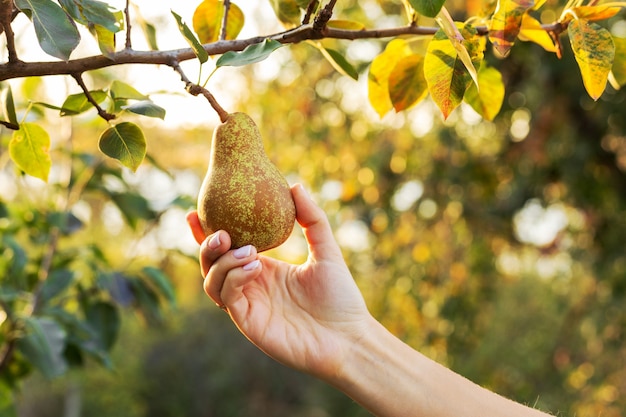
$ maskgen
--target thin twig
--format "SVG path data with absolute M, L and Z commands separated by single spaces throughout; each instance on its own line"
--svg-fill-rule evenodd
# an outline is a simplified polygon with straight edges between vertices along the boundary
M 208 101 L 211 106 L 217 113 L 221 121 L 221 122 L 225 122 L 228 117 L 229 117 L 229 113 L 220 105 L 212 94 L 204 87 L 194 83 L 190 81 L 182 69 L 180 65 L 177 61 L 173 61 L 168 64 L 180 75 L 182 81 L 185 83 L 185 88 L 188 93 L 194 96 L 203 95 Z
M 0 5 L 2 10 L 0 12 L 0 27 L 4 30 L 6 38 L 7 43 L 8 59 L 10 63 L 16 62 L 20 61 L 19 60 L 17 52 L 15 45 L 15 36 L 11 25 L 12 21 L 15 16 L 13 12 L 13 0 L 0 0 Z
M 82 73 L 71 73 L 70 75 L 74 78 L 83 91 L 87 99 L 96 109 L 99 116 L 103 119 L 107 121 L 113 120 L 116 116 L 113 114 L 106 112 L 93 97 L 84 82 L 82 78 Z
M 126 38 L 125 47 L 128 51 L 132 49 L 131 32 L 130 10 L 130 0 L 126 0 L 126 5 L 124 11 L 126 23 Z
M 228 17 L 230 9 L 231 3 L 230 5 L 230 0 L 223 0 L 224 13 L 221 25 L 221 32 L 219 38 L 221 41 L 226 40 L 227 35 L 227 31 Z
M 11 122 L 5 121 L 1 121 L 0 119 L 0 125 L 2 125 L 9 129 L 14 130 L 19 130 L 19 125 Z
M 308 5 L 304 16 L 302 22 L 303 25 L 309 24 L 315 10 L 319 4 L 319 0 L 311 0 Z
M 333 13 L 333 10 L 337 0 L 330 0 L 328 4 L 323 8 L 319 11 L 314 20 L 313 27 L 313 31 L 321 33 L 325 29 L 328 22 L 331 18 Z

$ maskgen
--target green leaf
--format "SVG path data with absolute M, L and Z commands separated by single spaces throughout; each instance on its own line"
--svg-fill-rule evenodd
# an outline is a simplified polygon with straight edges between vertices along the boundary
M 147 200 L 139 194 L 127 192 L 122 193 L 110 193 L 111 199 L 118 207 L 122 213 L 129 225 L 134 229 L 136 229 L 138 219 L 146 219 L 148 220 L 154 218 L 154 213 L 150 208 Z
M 38 296 L 39 304 L 44 305 L 50 300 L 66 291 L 74 280 L 74 274 L 72 271 L 63 269 L 56 269 L 51 272 L 39 291 Z
M 601 96 L 605 89 L 609 74 L 613 65 L 613 61 L 615 56 L 615 47 L 610 33 L 602 27 L 596 24 L 583 19 L 576 19 L 571 22 L 568 27 L 568 31 L 572 48 L 581 73 L 584 85 L 589 95 L 595 100 Z
M 112 348 L 119 334 L 121 320 L 119 310 L 113 304 L 106 302 L 96 302 L 92 304 L 88 304 L 84 307 L 85 315 L 87 323 L 96 336 L 96 342 L 103 350 L 108 351 Z
M 172 11 L 171 12 L 177 23 L 180 32 L 187 41 L 190 46 L 198 58 L 201 63 L 205 63 L 208 59 L 209 55 L 208 54 L 186 23 L 182 20 L 181 16 Z
M 523 16 L 534 4 L 534 0 L 499 0 L 489 28 L 489 38 L 498 53 L 504 57 L 508 55 L 520 31 L 522 24 Z
M 327 60 L 340 74 L 348 76 L 354 79 L 354 80 L 358 80 L 358 73 L 354 67 L 348 62 L 342 54 L 337 51 L 333 49 L 327 48 L 321 46 L 319 48 L 323 55 Z
M 15 405 L 15 400 L 13 390 L 4 380 L 0 379 L 0 415 L 4 417 L 17 417 L 17 413 Z
M 489 121 L 493 120 L 500 110 L 505 96 L 505 87 L 503 82 L 501 73 L 495 68 L 483 65 L 478 72 L 479 89 L 473 83 L 466 92 L 464 99 L 474 110 L 484 118 Z
M 166 112 L 166 110 L 149 100 L 142 100 L 144 101 L 137 102 L 130 105 L 122 106 L 122 109 L 129 111 L 133 113 L 145 116 L 157 118 L 164 119 Z
M 15 110 L 14 100 L 10 84 L 6 83 L 0 83 L 0 90 L 2 93 L 2 100 L 4 104 L 3 109 L 3 113 L 6 120 L 15 125 L 19 125 Z
M 192 20 L 192 25 L 201 43 L 211 43 L 219 40 L 222 29 L 225 8 L 223 0 L 205 0 L 198 5 L 194 12 Z M 226 29 L 226 40 L 235 39 L 243 27 L 245 18 L 243 13 L 238 6 L 231 2 L 228 13 Z
M 389 87 L 389 79 L 391 72 L 399 60 L 411 54 L 411 51 L 406 41 L 402 39 L 395 39 L 388 43 L 384 51 L 373 60 L 370 66 L 368 77 L 368 98 L 370 103 L 381 118 L 390 110 L 394 107 L 390 98 Z
M 416 54 L 401 58 L 395 65 L 389 76 L 389 96 L 397 113 L 408 108 L 425 98 L 428 93 L 428 87 L 424 75 L 424 57 Z
M 19 168 L 27 174 L 47 182 L 49 172 L 51 165 L 51 161 L 49 153 L 50 143 L 50 138 L 47 132 L 43 128 L 36 124 L 32 123 L 22 123 L 19 130 L 15 131 L 9 144 L 9 153 L 11 158 Z
M 109 93 L 113 99 L 117 100 L 120 99 L 143 100 L 148 100 L 149 97 L 139 92 L 135 88 L 128 84 L 121 81 L 116 80 L 111 83 L 111 85 L 109 89 Z
M 264 60 L 275 50 L 283 46 L 280 42 L 268 38 L 260 43 L 250 45 L 240 52 L 228 51 L 219 58 L 216 63 L 216 67 L 229 66 L 242 66 L 252 64 Z
M 424 72 L 430 94 L 445 118 L 461 103 L 464 95 L 472 79 L 465 65 L 458 56 L 456 48 L 450 41 L 444 31 L 440 29 L 428 45 L 424 63 Z M 463 44 L 467 49 L 475 68 L 479 66 L 483 57 L 483 50 L 480 38 L 473 27 L 466 25 L 461 29 L 461 33 L 465 40 Z
M 301 14 L 301 8 L 297 0 L 270 0 L 270 3 L 277 17 L 281 23 L 287 27 L 292 27 L 296 26 L 300 24 Z
M 52 378 L 61 375 L 67 371 L 67 364 L 63 356 L 66 340 L 66 331 L 54 320 L 47 318 L 30 317 L 25 319 L 26 326 L 25 327 L 26 335 L 17 341 L 17 346 L 20 352 L 38 369 L 48 378 Z
M 445 2 L 445 0 L 409 0 L 410 5 L 420 14 L 429 17 L 433 18 L 439 13 Z
M 68 96 L 65 100 L 60 109 L 60 116 L 74 116 L 94 108 L 92 104 L 84 93 L 78 93 Z M 92 98 L 100 105 L 106 98 L 108 94 L 102 90 L 89 91 Z M 52 107 L 44 103 L 37 103 L 47 107 Z
M 614 36 L 613 40 L 615 47 L 615 57 L 612 69 L 612 72 L 616 82 L 620 86 L 626 85 L 626 38 L 623 38 Z
M 143 273 L 150 279 L 150 281 L 168 301 L 172 306 L 176 305 L 176 298 L 174 289 L 169 278 L 164 272 L 157 268 L 148 266 L 142 269 Z
M 99 149 L 106 155 L 120 161 L 125 166 L 136 172 L 144 158 L 146 153 L 146 142 L 142 130 L 136 125 L 130 122 L 122 122 L 106 130 L 101 136 L 99 142 Z
M 68 60 L 72 52 L 80 42 L 80 34 L 70 19 L 62 8 L 51 0 L 15 0 L 15 5 L 32 20 L 39 43 L 41 47 L 47 54 L 66 61 Z
M 83 17 L 91 24 L 102 26 L 112 33 L 116 33 L 122 30 L 123 26 L 123 16 L 121 12 L 116 10 L 106 3 L 95 0 L 73 0 L 78 6 Z

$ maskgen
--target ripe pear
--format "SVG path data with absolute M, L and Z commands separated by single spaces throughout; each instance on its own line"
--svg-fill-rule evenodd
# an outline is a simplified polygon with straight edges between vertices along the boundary
M 208 235 L 218 230 L 228 231 L 232 242 L 231 247 L 236 248 L 250 244 L 256 247 L 259 252 L 279 246 L 288 238 L 294 226 L 295 218 L 295 207 L 288 183 L 268 157 L 265 151 L 259 130 L 251 117 L 244 113 L 239 112 L 229 114 L 224 122 L 214 130 L 208 169 L 198 196 L 198 216 L 204 232 Z

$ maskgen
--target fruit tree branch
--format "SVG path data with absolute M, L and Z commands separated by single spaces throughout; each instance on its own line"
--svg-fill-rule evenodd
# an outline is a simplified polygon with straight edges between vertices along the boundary
M 161 51 L 142 51 L 127 49 L 116 52 L 107 57 L 98 55 L 61 61 L 27 62 L 16 60 L 0 64 L 0 81 L 17 78 L 56 75 L 67 75 L 100 69 L 111 66 L 131 64 L 171 65 L 172 61 L 178 63 L 197 58 L 191 48 L 178 49 Z M 223 40 L 203 45 L 209 55 L 218 55 L 230 51 L 240 51 L 250 45 L 260 43 L 269 38 L 285 44 L 299 43 L 306 40 L 327 38 L 348 40 L 389 38 L 405 35 L 431 35 L 437 32 L 438 28 L 413 25 L 383 29 L 359 30 L 349 30 L 324 27 L 321 31 L 317 31 L 312 23 L 287 31 L 267 36 L 259 36 L 246 39 L 228 40 Z M 551 24 L 543 25 L 543 29 L 557 35 L 566 30 L 559 22 Z M 484 35 L 488 33 L 488 29 L 482 26 L 476 28 L 479 34 Z
M 87 99 L 96 109 L 99 116 L 106 121 L 113 120 L 116 116 L 105 111 L 93 97 L 84 82 L 82 78 L 82 73 L 73 73 L 69 75 L 71 75 L 76 81 L 83 91 Z
M 175 61 L 169 63 L 170 66 L 180 75 L 181 79 L 185 84 L 185 90 L 190 94 L 194 96 L 202 95 L 206 98 L 213 109 L 217 112 L 221 122 L 225 122 L 229 115 L 229 113 L 221 107 L 213 95 L 204 87 L 194 83 L 190 81 L 182 69 L 179 63 Z
M 227 35 L 228 13 L 229 15 L 230 5 L 230 0 L 223 0 L 223 5 L 224 9 L 223 14 L 224 12 L 223 17 L 221 25 L 221 32 L 219 38 L 221 40 L 225 40 Z

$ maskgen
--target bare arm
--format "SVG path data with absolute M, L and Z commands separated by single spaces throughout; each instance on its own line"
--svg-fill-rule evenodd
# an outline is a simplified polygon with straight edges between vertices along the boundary
M 254 344 L 273 358 L 289 366 L 316 376 L 341 390 L 371 412 L 382 417 L 428 416 L 433 417 L 461 416 L 466 417 L 523 417 L 548 416 L 541 412 L 506 399 L 479 386 L 419 353 L 394 336 L 371 316 L 334 239 L 326 216 L 299 185 L 291 189 L 296 203 L 297 217 L 309 245 L 309 258 L 304 264 L 296 266 L 257 254 L 253 246 L 230 251 L 230 238 L 226 232 L 220 231 L 205 239 L 195 213 L 188 214 L 188 220 L 197 242 L 202 242 L 200 256 L 205 292 L 217 305 L 223 306 L 242 333 Z

